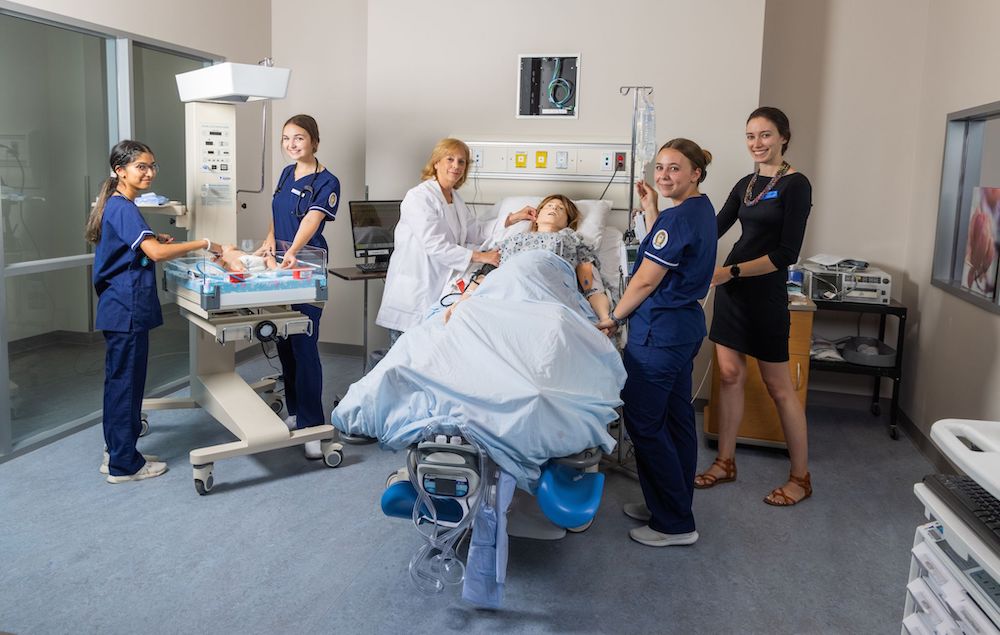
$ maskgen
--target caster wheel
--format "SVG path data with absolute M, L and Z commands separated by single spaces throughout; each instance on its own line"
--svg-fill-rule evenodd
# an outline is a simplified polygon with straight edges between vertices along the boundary
M 207 481 L 203 481 L 199 479 L 194 480 L 195 489 L 199 495 L 203 496 L 209 493 L 212 489 L 214 485 L 214 479 L 210 474 Z
M 284 402 L 280 399 L 276 399 L 270 402 L 269 406 L 273 412 L 277 414 L 281 413 L 284 407 Z
M 567 531 L 573 533 L 581 533 L 585 531 L 591 527 L 594 522 L 593 517 L 591 520 L 583 525 L 576 527 L 571 528 L 567 528 Z
M 140 420 L 141 428 L 139 436 L 142 437 L 147 435 L 149 431 L 149 424 L 147 418 L 143 418 Z
M 871 413 L 875 416 L 879 416 L 881 413 L 881 409 L 879 404 L 872 404 L 871 409 Z
M 343 454 L 341 450 L 336 450 L 324 455 L 324 461 L 327 466 L 331 468 L 336 468 L 342 463 L 343 459 Z
M 193 467 L 193 475 L 195 488 L 198 494 L 203 496 L 210 492 L 214 486 L 214 481 L 213 470 L 214 464 L 208 464 L 204 465 L 198 465 Z
M 889 431 L 889 435 L 892 440 L 898 440 L 899 438 L 899 432 L 897 427 L 896 426 L 892 426 Z

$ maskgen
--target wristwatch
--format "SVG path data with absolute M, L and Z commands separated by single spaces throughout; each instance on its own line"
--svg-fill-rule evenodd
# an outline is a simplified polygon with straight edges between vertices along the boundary
M 610 314 L 610 318 L 617 328 L 620 328 L 627 323 L 627 318 L 619 318 L 615 316 L 613 312 Z
M 732 279 L 736 279 L 740 277 L 741 270 L 738 264 L 733 264 L 729 269 Z

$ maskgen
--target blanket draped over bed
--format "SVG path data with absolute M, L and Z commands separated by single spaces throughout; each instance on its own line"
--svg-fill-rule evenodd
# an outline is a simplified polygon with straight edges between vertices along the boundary
M 438 309 L 419 325 L 407 331 L 367 375 L 351 386 L 332 414 L 332 424 L 347 434 L 376 437 L 385 448 L 402 449 L 423 439 L 429 431 L 443 434 L 458 431 L 475 440 L 501 468 L 516 478 L 519 487 L 533 491 L 545 461 L 599 446 L 609 453 L 615 446 L 606 426 L 615 419 L 621 389 L 626 377 L 620 356 L 610 340 L 593 326 L 596 316 L 577 288 L 576 274 L 564 259 L 542 250 L 520 253 L 489 275 L 471 297 L 459 305 L 446 325 Z

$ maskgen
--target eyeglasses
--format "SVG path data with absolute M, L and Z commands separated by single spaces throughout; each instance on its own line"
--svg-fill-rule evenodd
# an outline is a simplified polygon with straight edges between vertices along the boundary
M 139 172 L 144 174 L 150 172 L 154 172 L 158 171 L 158 164 L 154 162 L 153 164 L 138 163 L 133 165 Z

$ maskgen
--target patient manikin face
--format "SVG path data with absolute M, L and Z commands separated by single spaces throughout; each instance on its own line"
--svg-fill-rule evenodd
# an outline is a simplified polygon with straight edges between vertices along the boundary
M 559 199 L 554 199 L 549 201 L 542 207 L 538 210 L 536 223 L 540 231 L 559 231 L 567 227 L 569 223 L 568 213 L 564 204 Z

